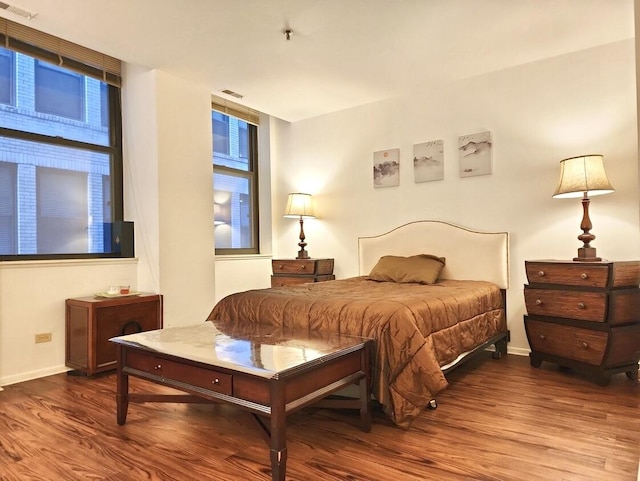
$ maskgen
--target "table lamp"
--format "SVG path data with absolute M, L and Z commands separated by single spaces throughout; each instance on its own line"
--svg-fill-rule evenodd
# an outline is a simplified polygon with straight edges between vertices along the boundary
M 300 226 L 300 233 L 299 237 L 300 241 L 297 246 L 301 247 L 296 259 L 309 259 L 308 253 L 305 249 L 306 246 L 303 225 L 304 218 L 313 218 L 315 217 L 311 195 L 303 193 L 289 193 L 287 203 L 285 210 L 284 217 L 293 218 L 299 218 Z
M 583 233 L 577 237 L 584 245 L 578 249 L 578 256 L 572 260 L 586 262 L 603 260 L 596 256 L 596 249 L 589 244 L 596 238 L 590 232 L 592 225 L 589 215 L 590 196 L 605 194 L 615 191 L 609 182 L 604 169 L 603 156 L 599 154 L 592 154 L 565 159 L 560 162 L 561 170 L 559 184 L 553 196 L 555 198 L 573 198 L 582 197 L 583 215 L 580 227 Z

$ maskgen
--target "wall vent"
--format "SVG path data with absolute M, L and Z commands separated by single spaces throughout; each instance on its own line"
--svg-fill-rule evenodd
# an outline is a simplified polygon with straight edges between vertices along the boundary
M 23 9 L 17 7 L 0 1 L 0 10 L 4 10 L 30 20 L 36 16 L 36 13 L 32 13 Z
M 229 95 L 236 98 L 241 99 L 243 98 L 243 95 L 237 93 L 233 91 L 226 89 L 225 90 L 221 90 L 222 93 Z

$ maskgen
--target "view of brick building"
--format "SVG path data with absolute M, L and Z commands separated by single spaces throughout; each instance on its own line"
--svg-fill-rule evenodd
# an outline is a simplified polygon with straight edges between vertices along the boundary
M 93 150 L 39 141 L 29 133 L 74 140 L 95 145 L 109 145 L 109 117 L 107 103 L 107 85 L 100 81 L 10 50 L 0 48 L 0 127 L 26 133 L 19 138 L 0 135 L 0 254 L 95 253 L 104 252 L 104 223 L 111 221 L 110 194 L 110 155 Z

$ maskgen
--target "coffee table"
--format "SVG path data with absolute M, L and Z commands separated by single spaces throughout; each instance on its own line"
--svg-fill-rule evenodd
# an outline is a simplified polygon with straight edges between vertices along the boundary
M 221 402 L 235 405 L 251 413 L 259 425 L 269 445 L 273 481 L 285 481 L 287 455 L 286 440 L 286 416 L 313 403 L 323 407 L 353 408 L 359 410 L 361 429 L 367 433 L 371 428 L 370 361 L 372 339 L 333 333 L 294 330 L 261 324 L 208 321 L 194 325 L 161 329 L 122 336 L 109 339 L 117 345 L 117 424 L 125 424 L 129 403 L 162 402 Z M 129 393 L 129 375 L 180 390 L 186 394 Z M 329 395 L 350 384 L 358 384 L 359 399 L 330 399 Z

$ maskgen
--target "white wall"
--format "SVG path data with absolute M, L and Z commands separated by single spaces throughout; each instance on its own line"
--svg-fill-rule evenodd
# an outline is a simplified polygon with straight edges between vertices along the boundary
M 209 89 L 163 72 L 127 65 L 124 72 L 123 102 L 125 219 L 135 222 L 136 259 L 42 262 L 0 262 L 0 385 L 7 384 L 65 371 L 64 299 L 89 295 L 105 290 L 108 285 L 130 284 L 134 290 L 163 293 L 165 327 L 203 322 L 214 304 L 214 271 L 211 114 Z M 34 334 L 52 332 L 51 343 L 34 344 Z
M 419 219 L 444 220 L 479 230 L 511 232 L 511 287 L 508 293 L 508 322 L 512 335 L 511 352 L 529 352 L 522 319 L 523 309 L 524 259 L 556 258 L 569 260 L 577 254 L 582 209 L 579 199 L 558 200 L 551 197 L 557 185 L 560 159 L 587 153 L 604 153 L 606 170 L 616 193 L 591 199 L 594 244 L 599 255 L 611 260 L 640 259 L 640 231 L 634 39 L 608 45 L 465 80 L 438 90 L 416 92 L 388 100 L 280 127 L 280 156 L 274 168 L 274 212 L 282 211 L 288 191 L 304 191 L 315 195 L 320 218 L 304 222 L 309 252 L 314 257 L 335 257 L 337 278 L 357 275 L 357 236 L 381 233 L 406 222 Z M 493 132 L 493 175 L 462 178 L 458 176 L 457 136 L 486 130 Z M 412 144 L 443 138 L 445 150 L 445 179 L 441 182 L 413 183 Z M 400 186 L 374 189 L 372 179 L 372 152 L 397 147 L 401 150 Z M 274 256 L 291 257 L 295 252 L 298 224 L 275 214 Z
M 137 66 L 127 66 L 123 91 L 123 127 L 125 174 L 125 217 L 136 222 L 136 247 L 140 260 L 139 274 L 140 288 L 164 295 L 164 327 L 201 323 L 214 305 L 214 260 L 213 225 L 211 94 L 206 86 L 189 82 L 159 70 L 148 71 Z
M 103 291 L 110 285 L 126 285 L 137 286 L 137 259 L 101 259 L 97 260 L 32 261 L 0 262 L 0 385 L 4 385 L 66 371 L 65 362 L 65 299 L 84 296 Z M 35 344 L 35 333 L 52 333 L 52 342 Z

